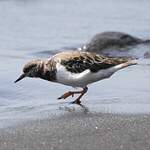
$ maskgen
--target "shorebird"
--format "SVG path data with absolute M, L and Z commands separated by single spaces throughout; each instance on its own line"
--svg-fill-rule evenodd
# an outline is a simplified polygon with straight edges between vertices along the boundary
M 59 83 L 70 86 L 75 87 L 79 87 L 83 89 L 80 91 L 69 91 L 65 93 L 57 99 L 65 99 L 71 96 L 74 97 L 74 95 L 79 94 L 79 95 L 76 100 L 75 100 L 71 103 L 73 103 L 81 105 L 81 99 L 83 95 L 87 92 L 88 88 L 87 86 L 92 83 L 101 80 L 108 78 L 114 74 L 117 71 L 126 67 L 137 64 L 137 60 L 134 60 L 126 58 L 110 58 L 100 55 L 94 53 L 77 51 L 71 51 L 67 52 L 62 52 L 55 55 L 48 59 L 43 60 L 37 59 L 39 60 L 33 60 L 29 62 L 25 65 L 23 69 L 23 73 L 15 82 L 15 83 L 26 77 L 32 77 L 39 78 L 53 82 Z

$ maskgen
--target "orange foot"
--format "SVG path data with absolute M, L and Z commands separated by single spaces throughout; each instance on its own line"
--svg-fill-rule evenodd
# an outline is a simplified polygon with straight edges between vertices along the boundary
M 82 105 L 80 99 L 77 98 L 77 99 L 71 102 L 71 104 L 75 104 Z
M 67 92 L 61 96 L 57 98 L 60 99 L 65 99 L 69 97 L 70 96 L 74 97 L 75 92 L 70 91 L 68 92 Z
M 59 99 L 65 99 L 69 97 L 70 96 L 74 97 L 75 94 L 80 94 L 78 98 L 74 101 L 71 103 L 77 104 L 81 104 L 81 101 L 80 100 L 83 95 L 87 92 L 88 88 L 86 86 L 85 89 L 84 87 L 82 91 L 71 91 L 67 92 L 58 98 Z

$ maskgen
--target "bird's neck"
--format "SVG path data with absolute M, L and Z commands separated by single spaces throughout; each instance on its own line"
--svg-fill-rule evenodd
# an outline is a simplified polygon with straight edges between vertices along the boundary
M 46 61 L 42 61 L 42 62 L 39 67 L 38 72 L 39 76 L 38 77 L 42 79 L 55 82 L 56 78 L 56 70 L 54 65 L 53 62 L 49 61 L 48 62 Z

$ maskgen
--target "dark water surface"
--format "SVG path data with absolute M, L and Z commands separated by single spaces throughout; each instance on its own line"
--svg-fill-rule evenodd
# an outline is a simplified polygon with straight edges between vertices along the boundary
M 27 119 L 32 119 L 40 117 L 49 117 L 57 115 L 65 112 L 58 109 L 65 105 L 71 107 L 67 104 L 61 104 L 56 99 L 64 92 L 72 88 L 61 85 L 50 83 L 46 81 L 37 79 L 26 79 L 15 85 L 13 81 L 20 75 L 23 64 L 32 59 L 49 57 L 49 56 L 66 48 L 77 47 L 91 39 L 91 37 L 97 33 L 105 31 L 119 31 L 126 32 L 132 35 L 140 37 L 144 39 L 150 38 L 150 0 L 115 0 L 117 1 L 109 0 L 92 0 L 94 1 L 77 0 L 73 1 L 67 0 L 58 1 L 40 0 L 6 0 L 4 1 L 0 1 L 0 79 L 0 127 L 5 127 L 11 123 L 15 123 L 19 121 L 23 121 Z M 142 65 L 127 68 L 118 72 L 110 79 L 99 82 L 89 86 L 89 91 L 83 99 L 83 103 L 92 111 L 115 113 L 130 113 L 134 114 L 141 113 L 150 113 L 150 61 L 142 58 L 146 48 L 147 51 L 150 48 L 143 45 L 141 45 L 128 52 L 141 56 Z M 72 107 L 74 108 L 78 110 L 77 105 Z

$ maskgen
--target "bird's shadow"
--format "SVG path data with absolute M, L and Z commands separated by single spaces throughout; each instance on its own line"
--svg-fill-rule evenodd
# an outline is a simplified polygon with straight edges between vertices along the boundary
M 59 105 L 59 110 L 63 110 L 69 112 L 76 112 L 77 111 L 77 107 L 75 106 L 80 106 L 80 107 L 83 112 L 83 113 L 87 114 L 89 112 L 89 108 L 86 106 L 82 104 L 74 104 L 66 102 L 65 103 L 61 103 L 60 107 Z

